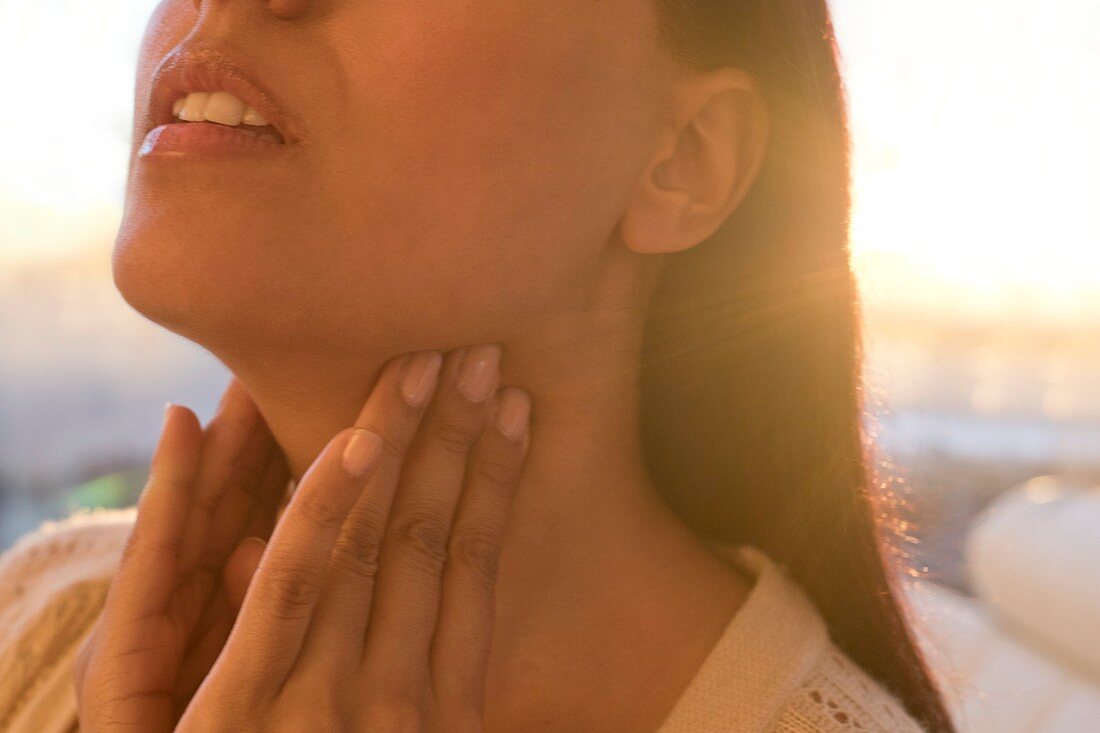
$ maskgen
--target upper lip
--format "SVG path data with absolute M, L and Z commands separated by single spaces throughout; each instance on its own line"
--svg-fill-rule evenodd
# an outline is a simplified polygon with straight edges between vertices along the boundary
M 148 130 L 175 120 L 172 110 L 173 102 L 191 92 L 204 91 L 226 91 L 257 110 L 278 132 L 286 143 L 293 143 L 300 139 L 296 122 L 273 92 L 238 60 L 222 49 L 208 47 L 179 47 L 167 55 L 157 66 L 153 75 L 150 102 Z

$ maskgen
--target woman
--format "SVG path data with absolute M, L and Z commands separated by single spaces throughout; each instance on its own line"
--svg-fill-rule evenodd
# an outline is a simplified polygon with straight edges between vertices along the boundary
M 116 287 L 137 311 L 214 352 L 237 377 L 205 432 L 188 409 L 171 408 L 137 515 L 131 510 L 74 518 L 22 539 L 0 567 L 19 597 L 5 598 L 14 626 L 0 663 L 18 666 L 2 712 L 13 729 L 161 729 L 284 729 L 572 731 L 953 731 L 901 611 L 861 439 L 856 298 L 847 260 L 848 168 L 843 100 L 824 0 L 567 0 L 481 3 L 164 0 L 152 16 L 141 53 L 127 207 L 113 257 Z M 513 491 L 507 511 L 500 491 L 480 552 L 455 544 L 467 497 L 490 496 L 473 477 L 490 474 Z M 439 370 L 425 415 L 395 423 L 396 387 L 413 362 Z M 481 606 L 454 611 L 476 581 L 448 595 L 447 567 L 481 564 Z M 359 441 L 363 488 L 339 466 L 354 425 L 404 437 Z M 454 419 L 463 364 L 482 363 L 480 401 Z M 447 546 L 416 512 L 445 495 L 454 517 Z M 531 437 L 509 444 L 488 427 L 507 412 L 516 431 L 529 413 Z M 419 547 L 437 584 L 416 586 L 408 548 Z M 365 548 L 393 499 L 376 567 Z M 164 611 L 178 579 L 188 582 L 179 618 Z M 299 501 L 277 506 L 287 475 Z M 351 673 L 349 648 L 373 674 Z

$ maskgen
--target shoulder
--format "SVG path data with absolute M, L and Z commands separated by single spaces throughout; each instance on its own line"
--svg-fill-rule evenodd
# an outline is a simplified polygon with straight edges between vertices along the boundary
M 907 713 L 899 701 L 838 648 L 833 642 L 829 640 L 813 666 L 787 701 L 775 723 L 774 733 L 802 733 L 808 731 L 823 733 L 925 733 L 924 729 Z
M 81 511 L 63 519 L 43 522 L 38 528 L 22 536 L 0 555 L 0 730 L 62 730 L 69 724 L 67 711 L 76 710 L 71 685 L 72 664 L 76 652 L 99 613 L 136 516 L 136 506 L 124 509 Z
M 112 577 L 122 550 L 129 536 L 136 514 L 136 506 L 123 509 L 106 509 L 76 512 L 63 519 L 43 521 L 38 528 L 25 534 L 0 555 L 0 629 L 7 630 L 17 612 L 36 606 L 47 597 L 87 581 L 108 580 Z
M 753 588 L 666 721 L 660 733 L 690 733 L 698 731 L 739 731 L 754 733 L 925 733 L 891 694 L 835 646 L 824 618 L 803 589 L 789 576 L 784 567 L 753 546 L 724 543 L 710 543 L 719 555 L 754 579 Z
M 925 733 L 924 729 L 907 713 L 900 701 L 840 649 L 831 637 L 825 620 L 804 590 L 788 574 L 786 569 L 757 548 L 743 546 L 736 549 L 736 557 L 745 568 L 757 576 L 758 606 L 766 609 L 766 621 L 762 620 L 756 625 L 763 637 L 769 624 L 778 630 L 786 644 L 802 634 L 811 641 L 796 644 L 797 653 L 790 655 L 785 664 L 792 672 L 788 679 L 792 683 L 782 698 L 768 733 Z M 777 637 L 771 646 L 779 646 L 781 642 Z

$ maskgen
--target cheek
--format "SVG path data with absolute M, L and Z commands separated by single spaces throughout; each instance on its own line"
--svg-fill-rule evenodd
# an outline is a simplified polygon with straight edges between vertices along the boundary
M 595 276 L 643 151 L 653 106 L 647 82 L 645 29 L 637 30 L 637 47 L 625 48 L 608 36 L 635 35 L 620 19 L 593 19 L 590 0 L 441 2 L 437 0 L 376 0 L 345 4 L 295 38 L 304 51 L 284 45 L 271 66 L 284 70 L 284 81 L 310 123 L 310 142 L 294 168 L 239 183 L 239 196 L 216 187 L 140 166 L 130 184 L 126 222 L 116 247 L 116 283 L 137 310 L 199 341 L 239 345 L 244 336 L 282 344 L 290 334 L 301 345 L 345 344 L 357 334 L 372 344 L 382 337 L 436 343 L 500 338 L 504 329 L 524 329 L 543 312 L 570 308 Z M 154 13 L 142 48 L 138 106 L 156 62 L 190 30 L 196 19 L 191 0 L 167 0 Z
M 592 268 L 601 246 L 614 228 L 641 144 L 647 99 L 628 58 L 610 58 L 609 41 L 598 36 L 597 23 L 530 10 L 533 4 L 488 2 L 444 13 L 438 10 L 377 15 L 369 38 L 357 37 L 353 43 L 370 50 L 344 53 L 351 61 L 346 123 L 330 140 L 352 141 L 331 153 L 333 201 L 342 201 L 360 231 L 377 233 L 381 258 L 400 252 L 400 266 L 417 268 L 409 274 L 445 296 L 449 287 L 459 299 L 463 281 L 498 290 L 512 288 L 496 302 L 542 302 Z

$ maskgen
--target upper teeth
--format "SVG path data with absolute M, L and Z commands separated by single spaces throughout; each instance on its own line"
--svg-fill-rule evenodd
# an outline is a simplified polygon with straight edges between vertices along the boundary
M 190 93 L 185 97 L 176 100 L 173 106 L 173 115 L 185 121 L 210 121 L 232 126 L 243 125 L 264 126 L 270 124 L 256 110 L 227 92 L 221 91 L 211 92 L 201 91 Z

